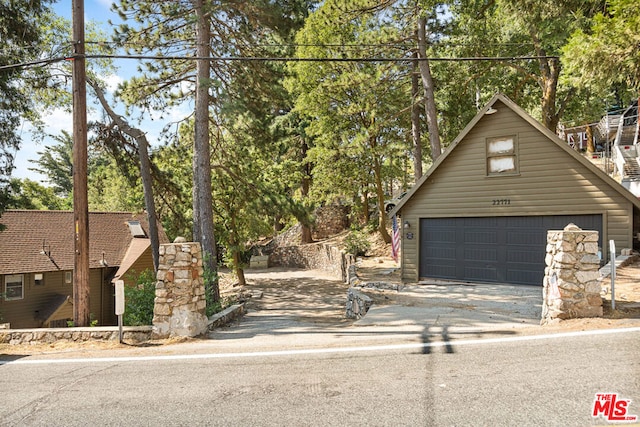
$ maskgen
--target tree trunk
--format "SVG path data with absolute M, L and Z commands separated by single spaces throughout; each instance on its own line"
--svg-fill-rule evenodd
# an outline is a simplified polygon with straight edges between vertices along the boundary
M 302 151 L 301 155 L 304 162 L 302 170 L 303 174 L 301 182 L 301 196 L 303 200 L 307 200 L 309 193 L 311 181 L 311 165 L 306 159 L 308 148 L 306 141 L 303 141 L 302 146 Z M 313 241 L 312 233 L 310 224 L 305 223 L 301 222 L 301 244 L 312 243 Z
M 361 201 L 362 202 L 361 219 L 362 223 L 364 224 L 368 223 L 369 219 L 369 194 L 367 189 L 367 185 L 365 184 L 363 195 Z
M 421 177 L 423 172 L 422 169 L 422 151 L 421 142 L 420 119 L 420 103 L 418 102 L 419 92 L 419 66 L 416 60 L 412 62 L 411 85 L 412 105 L 411 112 L 412 134 L 414 165 L 414 177 L 416 183 Z M 417 58 L 417 52 L 415 52 L 413 56 Z
M 229 249 L 231 252 L 232 264 L 232 268 L 236 275 L 238 280 L 238 284 L 243 286 L 246 285 L 246 281 L 242 264 L 241 253 L 239 249 L 241 247 L 239 243 L 238 228 L 235 217 L 232 213 L 230 216 L 229 231 L 229 237 L 228 241 L 229 245 Z
M 596 151 L 593 136 L 593 132 L 591 126 L 587 124 L 585 129 L 586 133 L 587 141 L 587 150 L 585 150 L 589 153 L 592 153 Z
M 199 59 L 196 64 L 197 69 L 195 105 L 195 115 L 193 161 L 193 218 L 194 240 L 200 242 L 205 260 L 205 269 L 209 270 L 215 278 L 213 283 L 206 284 L 215 302 L 219 301 L 220 297 L 217 276 L 217 254 L 213 222 L 212 193 L 210 156 L 209 111 L 210 59 Z M 209 16 L 204 9 L 204 0 L 192 0 L 197 18 L 196 29 L 197 58 L 208 58 L 210 53 L 210 35 Z
M 437 111 L 435 103 L 434 88 L 429 62 L 427 59 L 426 50 L 427 43 L 426 38 L 426 19 L 423 15 L 418 18 L 418 27 L 417 31 L 418 39 L 418 52 L 420 60 L 419 65 L 424 91 L 425 110 L 429 135 L 431 150 L 431 155 L 433 162 L 441 155 L 441 147 L 437 117 Z
M 237 277 L 238 283 L 241 287 L 246 285 L 246 279 L 244 273 L 244 269 L 241 267 L 240 256 L 239 252 L 235 249 L 233 255 L 234 270 Z
M 120 130 L 134 139 L 137 145 L 140 164 L 140 170 L 144 196 L 149 226 L 149 235 L 152 251 L 152 255 L 154 267 L 154 271 L 157 271 L 159 262 L 159 240 L 157 220 L 153 191 L 151 171 L 151 164 L 148 152 L 148 141 L 143 131 L 132 127 L 110 107 L 105 98 L 104 93 L 100 87 L 95 81 L 88 80 L 103 108 L 112 121 L 117 125 Z
M 384 205 L 384 193 L 382 179 L 381 163 L 379 158 L 374 154 L 374 175 L 378 205 L 379 216 L 378 229 L 385 243 L 391 243 L 391 237 L 386 229 L 387 217 Z M 375 148 L 377 144 L 375 136 L 370 136 L 370 147 Z
M 541 107 L 544 125 L 546 127 L 555 133 L 559 122 L 559 117 L 556 108 L 558 77 L 560 72 L 560 64 L 558 59 L 544 59 L 544 58 L 539 61 L 545 61 L 547 67 L 544 67 L 542 83 L 543 94 Z

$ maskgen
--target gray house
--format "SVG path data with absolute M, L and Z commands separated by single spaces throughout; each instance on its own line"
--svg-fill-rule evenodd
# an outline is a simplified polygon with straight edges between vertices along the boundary
M 429 278 L 536 285 L 542 285 L 547 229 L 563 229 L 569 223 L 573 223 L 584 229 L 599 230 L 601 254 L 606 261 L 609 239 L 614 240 L 617 248 L 632 248 L 640 230 L 640 200 L 534 119 L 504 95 L 496 95 L 476 116 L 393 210 L 401 217 L 402 235 L 402 280 L 413 282 Z

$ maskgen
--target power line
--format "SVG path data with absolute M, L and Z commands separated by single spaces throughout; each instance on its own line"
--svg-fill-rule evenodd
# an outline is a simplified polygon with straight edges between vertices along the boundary
M 542 56 L 520 56 L 486 57 L 481 56 L 469 57 L 437 57 L 419 58 L 397 57 L 370 57 L 350 58 L 340 57 L 322 58 L 278 57 L 232 57 L 230 56 L 214 57 L 147 55 L 114 55 L 98 54 L 96 55 L 85 55 L 81 58 L 88 59 L 129 59 L 146 61 L 161 60 L 171 60 L 190 61 L 205 60 L 213 62 L 363 62 L 367 63 L 384 62 L 406 62 L 408 63 L 416 61 L 447 62 L 496 62 L 525 61 L 545 59 L 559 59 L 559 56 L 552 55 Z M 4 70 L 50 64 L 67 60 L 73 61 L 77 56 L 71 56 L 67 57 L 61 57 L 15 64 L 0 66 L 0 70 Z

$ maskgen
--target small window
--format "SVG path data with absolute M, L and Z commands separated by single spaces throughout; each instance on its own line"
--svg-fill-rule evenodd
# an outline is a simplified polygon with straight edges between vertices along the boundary
M 487 138 L 487 174 L 491 176 L 501 175 L 518 174 L 517 144 L 515 136 L 506 136 L 504 137 L 499 137 Z
M 43 274 L 41 273 L 35 273 L 34 276 L 34 282 L 35 286 L 43 286 L 44 284 Z
M 5 298 L 7 301 L 12 300 L 20 300 L 24 298 L 24 276 L 20 274 L 21 275 L 9 275 L 5 276 Z
M 66 273 L 65 271 L 65 283 L 67 284 L 71 284 L 72 282 L 72 273 L 71 271 L 67 271 Z

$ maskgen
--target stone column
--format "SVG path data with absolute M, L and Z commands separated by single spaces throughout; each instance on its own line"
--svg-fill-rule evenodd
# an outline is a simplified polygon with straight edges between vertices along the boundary
M 187 242 L 182 238 L 177 238 L 173 244 L 161 244 L 159 250 L 160 254 L 156 285 L 153 324 L 153 338 L 163 338 L 177 336 L 193 337 L 207 332 L 208 321 L 206 314 L 206 301 L 203 274 L 203 266 L 201 248 L 199 243 Z
M 601 287 L 598 271 L 600 264 L 600 260 L 598 256 L 598 232 L 582 230 L 573 224 L 569 224 L 562 230 L 549 230 L 547 236 L 546 259 L 546 266 L 543 287 L 542 324 L 547 324 L 553 321 L 572 318 L 591 317 L 603 317 L 602 301 L 600 294 Z

